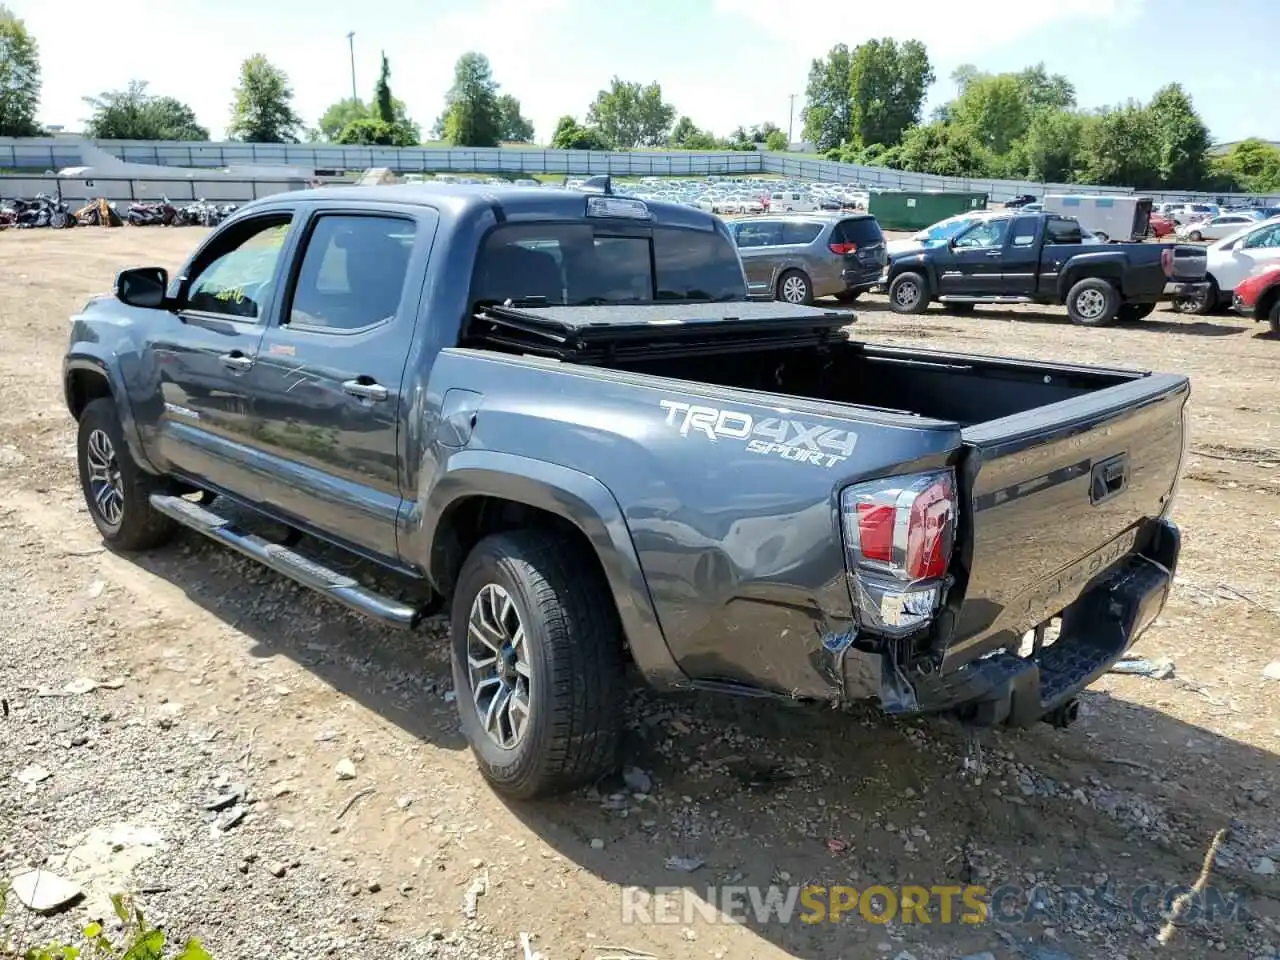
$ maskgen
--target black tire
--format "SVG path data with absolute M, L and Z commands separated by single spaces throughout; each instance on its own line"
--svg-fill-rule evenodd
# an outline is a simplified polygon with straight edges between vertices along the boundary
M 943 306 L 946 313 L 959 316 L 964 315 L 970 315 L 974 313 L 974 304 L 958 302 L 956 303 L 944 303 Z
M 1117 320 L 1122 323 L 1131 323 L 1140 321 L 1150 316 L 1156 307 L 1156 303 L 1139 303 L 1135 304 L 1122 304 L 1117 314 Z
M 1200 242 L 1203 240 L 1203 236 L 1201 232 L 1197 230 L 1191 230 L 1188 235 L 1188 239 L 1193 242 Z
M 101 397 L 89 403 L 80 416 L 77 441 L 77 455 L 81 484 L 90 516 L 107 544 L 114 548 L 129 551 L 140 551 L 160 546 L 171 538 L 178 527 L 177 523 L 151 506 L 149 499 L 152 493 L 169 491 L 168 481 L 143 471 L 133 460 L 125 442 L 114 400 Z M 104 483 L 112 492 L 104 494 Z
M 1115 321 L 1121 304 L 1119 292 L 1109 281 L 1101 278 L 1085 278 L 1074 284 L 1068 293 L 1066 300 L 1066 306 L 1072 323 L 1087 326 L 1106 326 Z
M 791 269 L 783 272 L 776 283 L 775 298 L 780 301 L 798 305 L 811 305 L 813 301 L 812 283 L 806 274 L 796 269 Z
M 490 535 L 471 550 L 458 577 L 452 605 L 452 663 L 461 724 L 482 774 L 500 794 L 519 801 L 563 793 L 594 782 L 616 769 L 621 735 L 624 685 L 623 640 L 616 609 L 594 561 L 576 542 L 561 535 L 529 530 Z M 527 715 L 521 735 L 506 746 L 487 733 L 473 687 L 468 652 L 473 605 L 495 597 L 494 586 L 511 601 L 524 635 L 525 671 L 522 675 L 513 662 L 499 668 L 517 690 L 522 676 L 526 678 Z M 495 724 L 504 733 L 514 733 L 514 720 L 508 712 L 509 725 Z
M 1268 315 L 1269 331 L 1272 335 L 1280 336 L 1280 297 L 1272 305 Z
M 1200 316 L 1207 316 L 1217 312 L 1221 299 L 1221 293 L 1215 278 L 1210 275 L 1207 279 L 1208 287 L 1204 296 L 1197 300 L 1190 301 L 1191 304 L 1185 312 Z
M 888 293 L 891 309 L 895 312 L 903 314 L 921 314 L 927 311 L 929 301 L 925 278 L 920 274 L 908 271 L 898 274 L 889 284 Z

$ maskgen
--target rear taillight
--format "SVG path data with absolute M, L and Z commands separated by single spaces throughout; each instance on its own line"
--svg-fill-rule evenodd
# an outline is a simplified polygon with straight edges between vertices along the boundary
M 1174 274 L 1174 249 L 1170 246 L 1162 250 L 1161 259 L 1161 265 L 1164 272 L 1167 277 L 1172 277 Z
M 858 252 L 858 244 L 849 242 L 841 243 L 833 242 L 829 244 L 829 249 L 834 253 L 838 255 L 847 255 Z
M 950 470 L 874 480 L 850 486 L 841 492 L 841 514 L 851 592 L 860 626 L 868 631 L 897 635 L 920 629 L 932 620 L 941 602 L 954 547 L 958 514 L 955 478 Z

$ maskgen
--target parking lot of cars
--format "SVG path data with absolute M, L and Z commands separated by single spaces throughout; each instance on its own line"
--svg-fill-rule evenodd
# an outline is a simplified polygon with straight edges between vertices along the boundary
M 854 338 L 892 345 L 1180 372 L 1192 377 L 1192 438 L 1173 515 L 1186 537 L 1172 597 L 1126 672 L 1106 675 L 1086 692 L 1076 726 L 973 735 L 940 718 L 895 722 L 869 711 L 848 713 L 770 702 L 628 693 L 624 774 L 551 804 L 504 804 L 484 785 L 458 733 L 445 623 L 433 618 L 419 634 L 396 633 L 353 615 L 193 534 L 143 559 L 103 550 L 84 508 L 60 383 L 67 319 L 126 262 L 178 266 L 205 231 L 28 231 L 0 234 L 0 385 L 9 401 L 0 412 L 0 623 L 13 656 L 0 659 L 0 689 L 6 697 L 0 768 L 22 788 L 0 792 L 0 819 L 17 827 L 0 841 L 0 879 L 37 861 L 68 871 L 78 836 L 117 836 L 77 877 L 92 895 L 106 877 L 130 885 L 176 940 L 198 934 L 214 956 L 322 956 L 467 958 L 746 958 L 948 960 L 985 954 L 1000 959 L 1272 958 L 1280 947 L 1280 648 L 1280 594 L 1273 563 L 1280 550 L 1280 444 L 1274 436 L 1275 335 L 1235 315 L 1189 316 L 1164 306 L 1135 324 L 1084 330 L 1053 304 L 974 304 L 959 318 L 937 305 L 903 316 L 880 294 L 861 295 L 849 314 Z M 1002 895 L 1003 911 L 982 923 L 909 922 L 856 908 L 839 923 L 753 917 L 731 924 L 677 911 L 671 923 L 626 910 L 663 890 L 706 901 L 712 891 L 927 889 L 952 884 Z M 740 207 L 731 214 L 744 263 L 801 251 L 851 270 L 862 253 L 878 266 L 896 241 L 856 210 L 856 197 L 810 186 L 820 209 L 766 217 L 737 199 L 789 191 L 776 180 L 631 186 L 633 193 Z M 1196 881 L 1213 835 L 1226 827 L 1204 891 L 1161 948 L 1165 906 Z M 41 937 L 85 920 L 82 911 L 34 921 Z M 758 284 L 787 298 L 786 266 Z M 385 576 L 358 563 L 347 572 L 359 583 Z M 807 292 L 835 310 L 842 307 L 825 285 Z M 284 435 L 304 451 L 331 438 Z M 1250 256 L 1262 241 L 1207 256 Z M 816 223 L 818 230 L 786 235 L 787 223 Z

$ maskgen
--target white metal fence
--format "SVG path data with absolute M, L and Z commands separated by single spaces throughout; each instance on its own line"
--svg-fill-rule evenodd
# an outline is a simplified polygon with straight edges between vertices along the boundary
M 773 152 L 698 152 L 664 151 L 608 152 L 505 148 L 405 148 L 286 144 L 202 143 L 130 141 L 92 141 L 92 145 L 127 162 L 190 168 L 220 168 L 239 165 L 283 165 L 322 170 L 359 170 L 383 166 L 400 173 L 459 172 L 589 175 L 607 173 L 623 176 L 728 176 L 766 173 L 833 182 L 857 182 L 869 187 L 982 191 L 997 200 L 1016 195 L 1055 192 L 1133 194 L 1132 188 L 945 177 L 820 160 Z M 0 168 L 54 170 L 86 163 L 77 140 L 66 138 L 0 138 Z M 1211 199 L 1224 195 L 1143 190 L 1142 194 L 1158 200 Z

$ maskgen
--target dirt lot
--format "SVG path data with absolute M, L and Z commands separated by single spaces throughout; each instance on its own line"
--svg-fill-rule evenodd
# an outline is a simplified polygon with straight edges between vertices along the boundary
M 1280 344 L 1239 318 L 1187 319 L 1162 311 L 1138 327 L 1094 330 L 1071 327 L 1060 310 L 988 309 L 971 318 L 893 316 L 877 296 L 858 307 L 857 336 L 908 344 L 1179 371 L 1193 375 L 1193 448 L 1176 511 L 1186 536 L 1176 595 L 1139 650 L 1177 664 L 1172 678 L 1110 675 L 1090 689 L 1075 727 L 971 736 L 944 720 L 892 723 L 867 713 L 632 695 L 627 762 L 645 774 L 555 803 L 505 806 L 482 783 L 457 730 L 440 622 L 413 636 L 388 633 L 190 534 L 157 553 L 130 558 L 104 551 L 83 508 L 59 377 L 68 317 L 123 264 L 179 264 L 203 231 L 157 228 L 0 234 L 0 615 L 0 697 L 0 879 L 38 863 L 85 885 L 89 899 L 62 915 L 38 918 L 12 902 L 4 921 L 28 942 L 66 933 L 101 911 L 101 894 L 126 887 L 179 939 L 198 934 L 217 958 L 519 957 L 522 931 L 549 960 L 626 956 L 622 946 L 660 958 L 1003 958 L 1275 957 L 1280 949 L 1280 684 L 1263 673 L 1280 655 L 1280 420 Z M 682 887 L 705 897 L 709 885 L 965 884 L 1007 891 L 985 925 L 868 921 L 855 910 L 840 923 L 712 922 L 697 914 L 662 924 L 624 923 L 624 888 Z M 1162 892 L 1195 881 L 1214 831 L 1230 828 L 1210 879 L 1217 896 L 1202 897 L 1168 947 L 1155 946 Z M 221 785 L 244 785 L 244 797 L 221 813 L 204 810 Z M 692 874 L 670 869 L 671 856 L 705 859 Z M 485 886 L 468 920 L 463 907 L 477 879 Z M 354 764 L 354 780 L 334 775 L 339 760 Z

